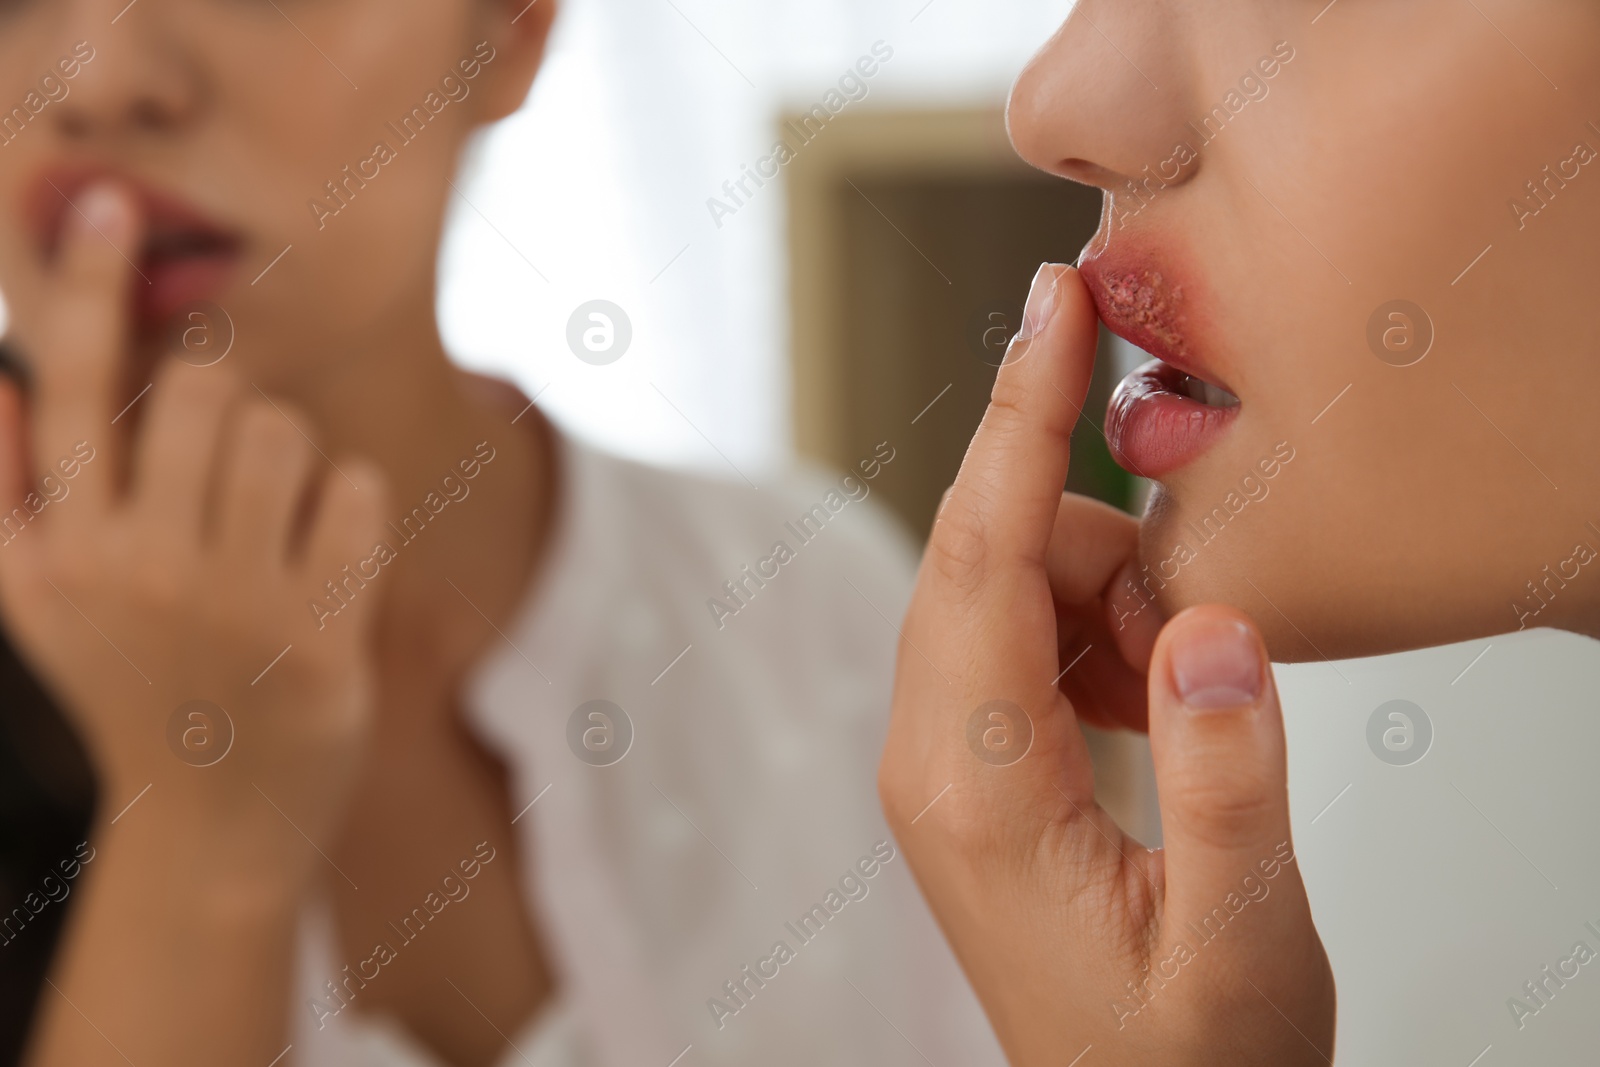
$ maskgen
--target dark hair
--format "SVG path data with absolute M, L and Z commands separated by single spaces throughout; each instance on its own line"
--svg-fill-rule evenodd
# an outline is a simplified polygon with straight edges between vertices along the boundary
M 0 622 L 0 1008 L 0 1064 L 19 1063 L 40 992 L 58 941 L 73 894 L 54 900 L 45 878 L 61 883 L 87 836 L 95 802 L 95 784 L 86 751 L 56 704 L 17 653 Z M 0 373 L 25 382 L 16 359 L 0 344 Z

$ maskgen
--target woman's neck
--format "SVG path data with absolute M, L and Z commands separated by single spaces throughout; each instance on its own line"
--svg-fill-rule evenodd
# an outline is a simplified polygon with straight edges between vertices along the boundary
M 536 410 L 521 411 L 525 401 L 453 366 L 445 353 L 429 300 L 413 302 L 411 314 L 389 319 L 387 328 L 298 382 L 282 384 L 282 392 L 314 421 L 317 444 L 335 466 L 341 456 L 360 455 L 382 466 L 388 482 L 386 542 L 395 558 L 354 595 L 375 593 L 384 599 L 378 630 L 380 656 L 402 659 L 412 676 L 419 669 L 448 683 L 484 650 L 526 593 L 540 556 L 555 502 L 553 431 Z

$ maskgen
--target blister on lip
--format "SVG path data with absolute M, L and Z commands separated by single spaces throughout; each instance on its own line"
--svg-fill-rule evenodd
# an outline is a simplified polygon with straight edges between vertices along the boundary
M 1193 290 L 1182 269 L 1184 254 L 1181 247 L 1159 248 L 1148 242 L 1121 242 L 1113 249 L 1109 241 L 1091 245 L 1080 261 L 1079 270 L 1096 305 L 1097 313 L 1108 330 L 1178 372 L 1192 376 L 1216 391 L 1183 394 L 1203 403 L 1236 404 L 1240 395 L 1223 368 L 1213 365 L 1217 354 L 1208 348 L 1203 322 L 1195 321 L 1204 297 Z
M 1100 278 L 1103 302 L 1099 310 L 1107 326 L 1120 333 L 1123 329 L 1157 344 L 1136 343 L 1147 349 L 1160 348 L 1153 355 L 1184 358 L 1188 351 L 1186 339 L 1177 327 L 1183 316 L 1183 287 L 1169 281 L 1159 270 L 1133 269 L 1102 274 Z

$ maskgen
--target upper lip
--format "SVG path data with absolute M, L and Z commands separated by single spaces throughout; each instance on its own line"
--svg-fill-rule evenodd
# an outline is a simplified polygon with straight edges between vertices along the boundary
M 1098 238 L 1084 252 L 1077 267 L 1102 321 L 1111 332 L 1180 371 L 1237 395 L 1233 389 L 1199 352 L 1191 310 L 1194 290 L 1155 250 L 1128 244 L 1114 248 Z
M 172 245 L 173 241 L 198 240 L 224 249 L 235 250 L 242 240 L 238 232 L 213 219 L 181 197 L 161 190 L 107 166 L 72 166 L 45 170 L 26 192 L 22 206 L 25 222 L 44 256 L 53 257 L 64 228 L 63 223 L 82 193 L 101 180 L 114 183 L 135 200 L 141 217 L 144 240 L 139 259 Z

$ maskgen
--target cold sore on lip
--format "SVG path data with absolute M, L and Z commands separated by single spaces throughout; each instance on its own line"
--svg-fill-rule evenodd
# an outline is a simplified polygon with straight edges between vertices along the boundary
M 1193 372 L 1199 368 L 1190 347 L 1183 287 L 1159 271 L 1145 268 L 1103 269 L 1091 262 L 1087 276 L 1101 316 L 1109 330 L 1156 357 L 1135 370 L 1118 386 L 1107 409 L 1106 437 L 1115 460 L 1132 473 L 1157 479 L 1191 462 L 1216 441 L 1238 415 L 1241 401 L 1228 389 Z

